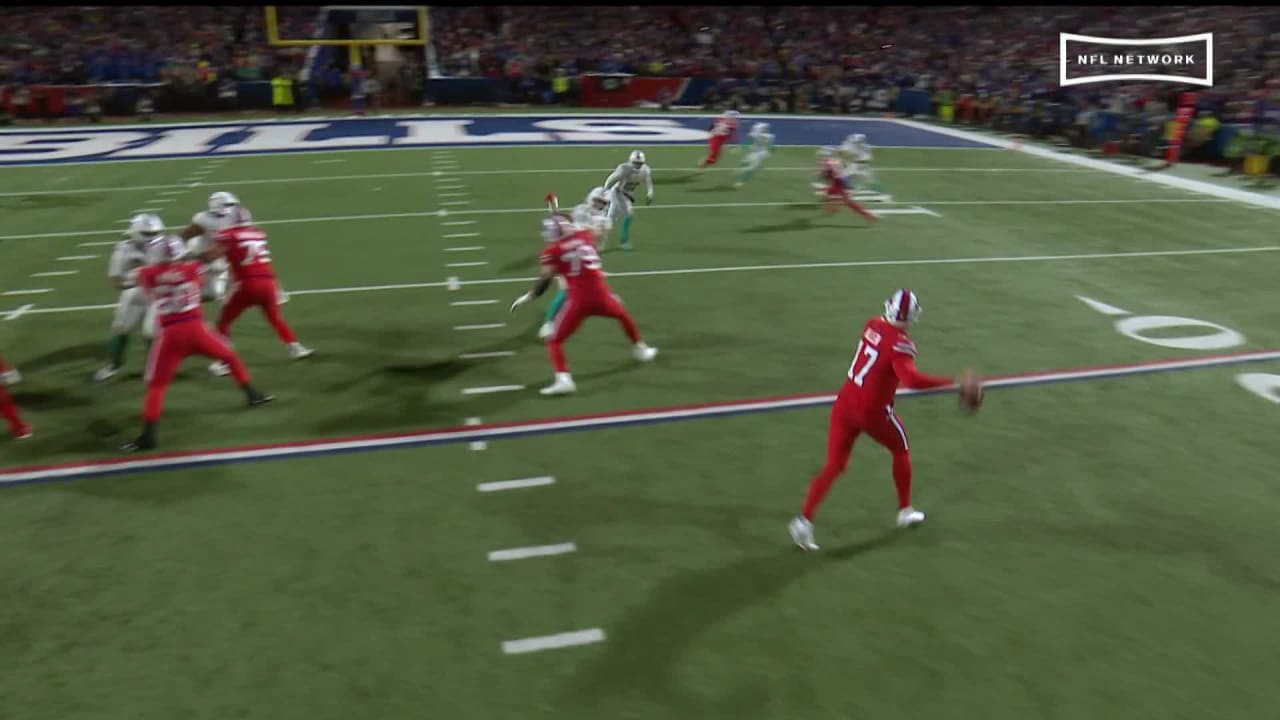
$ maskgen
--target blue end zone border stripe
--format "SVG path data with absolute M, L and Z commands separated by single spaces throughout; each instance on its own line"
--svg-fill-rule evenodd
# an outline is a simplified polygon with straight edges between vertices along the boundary
M 624 411 L 591 416 L 558 418 L 424 431 L 412 433 L 317 440 L 258 447 L 229 448 L 187 452 L 136 459 L 103 460 L 43 467 L 23 467 L 0 471 L 0 487 L 158 471 L 167 471 L 221 465 L 390 449 L 402 449 L 634 426 L 708 418 L 720 418 L 784 410 L 815 408 L 831 404 L 835 394 L 813 394 L 657 409 Z M 984 387 L 991 390 L 1135 376 L 1165 372 L 1227 366 L 1280 359 L 1280 349 L 1070 370 L 1043 372 L 991 378 Z M 927 390 L 901 390 L 900 398 L 953 393 L 954 386 Z
M 550 115 L 400 116 L 225 123 L 221 122 L 166 125 L 0 130 L 0 167 L 108 162 L 147 161 L 196 157 L 234 157 L 362 150 L 409 150 L 446 147 L 605 146 L 655 147 L 665 145 L 702 145 L 709 137 L 705 115 L 630 115 L 560 114 Z M 992 148 L 995 144 L 978 139 L 960 137 L 883 118 L 758 115 L 744 120 L 769 119 L 779 146 L 837 145 L 854 131 L 872 135 L 876 147 L 963 148 Z

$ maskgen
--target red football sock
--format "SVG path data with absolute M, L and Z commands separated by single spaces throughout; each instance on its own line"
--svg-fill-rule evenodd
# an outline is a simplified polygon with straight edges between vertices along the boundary
M 238 355 L 234 354 L 224 360 L 229 366 L 233 377 L 239 385 L 244 386 L 249 384 L 251 380 L 250 375 L 245 365 Z
M 158 422 L 162 414 L 166 392 L 168 385 L 153 385 L 148 387 L 144 403 L 143 421 L 149 423 Z
M 561 342 L 553 340 L 547 343 L 556 373 L 565 373 L 569 372 L 567 361 Z
M 848 207 L 868 220 L 875 221 L 877 218 L 863 206 L 846 196 L 844 200 Z
M 6 420 L 10 428 L 15 434 L 21 429 L 25 427 L 25 423 L 19 413 L 16 405 L 7 391 L 2 387 L 0 387 L 0 413 Z
M 278 305 L 274 304 L 270 304 L 262 307 L 268 321 L 275 330 L 277 334 L 284 343 L 289 344 L 297 342 L 297 338 L 283 317 Z
M 812 522 L 818 508 L 843 470 L 843 468 L 833 467 L 829 464 L 815 476 L 811 482 L 802 511 L 802 516 Z
M 624 313 L 618 317 L 618 319 L 628 337 L 633 344 L 642 342 L 642 337 L 634 320 L 629 314 Z
M 893 455 L 893 475 L 898 497 L 899 509 L 903 509 L 911 506 L 912 466 L 910 454 L 905 452 Z

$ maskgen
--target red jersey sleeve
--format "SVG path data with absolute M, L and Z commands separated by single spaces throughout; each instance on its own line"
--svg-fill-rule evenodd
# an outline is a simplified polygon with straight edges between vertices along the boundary
M 926 389 L 946 386 L 952 384 L 953 380 L 947 377 L 922 373 L 917 369 L 914 357 L 916 348 L 908 341 L 900 341 L 895 347 L 893 367 L 895 374 L 903 387 L 914 389 Z M 904 342 L 909 346 L 909 353 L 903 346 Z

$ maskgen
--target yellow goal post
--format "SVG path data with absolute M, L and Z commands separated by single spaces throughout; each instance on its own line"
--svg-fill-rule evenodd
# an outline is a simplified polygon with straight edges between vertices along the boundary
M 392 46 L 409 47 L 426 47 L 429 43 L 430 32 L 427 6 L 370 5 L 366 6 L 323 6 L 318 9 L 327 17 L 331 13 L 348 13 L 357 19 L 364 18 L 368 24 L 395 22 L 394 18 L 412 17 L 416 19 L 418 38 L 312 38 L 306 39 L 281 37 L 277 6 L 264 6 L 268 45 L 279 47 L 305 47 L 322 46 L 345 47 L 349 49 L 352 65 L 361 66 L 360 49 L 364 47 Z

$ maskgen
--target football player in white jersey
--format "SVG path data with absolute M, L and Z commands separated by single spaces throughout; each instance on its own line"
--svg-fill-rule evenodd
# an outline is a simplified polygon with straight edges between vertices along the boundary
M 103 382 L 115 376 L 123 366 L 126 345 L 130 335 L 140 327 L 149 345 L 155 333 L 156 321 L 154 309 L 146 300 L 137 284 L 137 272 L 147 264 L 147 247 L 151 241 L 164 235 L 164 223 L 158 216 L 151 214 L 139 214 L 133 218 L 124 238 L 115 247 L 109 261 L 108 276 L 120 293 L 111 328 L 112 336 L 108 346 L 108 361 L 93 374 L 96 381 Z
M 757 121 L 751 128 L 745 140 L 751 143 L 748 149 L 742 165 L 737 174 L 735 187 L 740 188 L 746 183 L 763 164 L 771 152 L 775 136 L 769 132 L 769 124 Z
M 610 193 L 608 218 L 612 227 L 616 226 L 621 218 L 621 245 L 624 250 L 630 250 L 630 230 L 633 219 L 633 207 L 635 200 L 635 193 L 642 182 L 646 185 L 647 204 L 653 203 L 654 191 L 651 170 L 647 164 L 645 154 L 639 150 L 635 150 L 631 154 L 628 162 L 618 165 L 614 172 L 605 180 L 604 189 Z M 607 244 L 608 234 L 601 236 L 600 247 L 602 250 Z
M 839 149 L 839 155 L 846 168 L 845 178 L 856 193 L 883 193 L 883 187 L 879 182 L 872 168 L 872 150 L 865 135 L 856 133 L 848 136 Z
M 242 205 L 236 196 L 228 192 L 214 192 L 209 198 L 207 211 L 196 213 L 181 237 L 187 243 L 188 257 L 196 258 L 206 254 L 212 247 L 214 237 L 219 231 L 229 228 L 232 221 L 232 209 Z M 226 298 L 230 277 L 230 269 L 225 258 L 216 258 L 208 264 L 201 296 L 206 301 L 220 301 Z M 281 289 L 278 300 L 281 305 L 288 301 L 288 294 Z
M 571 217 L 574 227 L 592 230 L 598 237 L 603 238 L 607 236 L 612 226 L 609 216 L 610 205 L 609 193 L 604 187 L 596 187 L 591 190 L 585 201 L 574 208 Z M 561 277 L 557 276 L 559 291 L 548 308 L 538 334 L 541 339 L 546 339 L 554 334 L 554 320 L 567 299 L 567 282 Z

